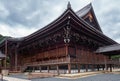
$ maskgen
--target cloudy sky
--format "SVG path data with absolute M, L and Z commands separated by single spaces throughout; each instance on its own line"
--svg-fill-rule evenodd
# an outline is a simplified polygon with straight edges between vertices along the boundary
M 58 17 L 65 11 L 68 1 L 70 1 L 72 6 L 73 10 L 76 11 L 80 9 L 85 6 L 91 2 L 92 2 L 93 7 L 99 23 L 105 35 L 106 35 L 120 43 L 120 9 L 119 4 L 120 6 L 120 0 L 0 0 L 0 34 L 5 35 L 3 36 L 21 37 L 26 36 L 32 33 L 48 24 Z

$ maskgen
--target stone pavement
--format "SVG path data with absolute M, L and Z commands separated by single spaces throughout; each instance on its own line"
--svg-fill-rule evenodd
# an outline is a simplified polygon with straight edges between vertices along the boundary
M 13 77 L 4 76 L 3 79 L 6 81 L 32 81 L 30 80 L 22 79 Z
M 28 80 L 28 78 L 25 74 L 21 73 L 23 74 L 15 74 L 7 76 L 5 76 L 3 77 L 4 81 L 74 81 L 72 80 L 77 81 L 120 81 L 120 69 L 118 69 L 118 71 L 117 69 L 115 73 L 115 71 L 111 73 L 106 73 L 96 72 L 98 73 L 94 72 L 89 72 L 77 74 L 71 74 L 73 75 L 66 74 L 65 77 L 54 77 L 44 78 L 40 78 Z M 77 77 L 74 78 L 73 77 L 77 75 L 79 77 L 75 78 Z M 72 77 L 72 78 L 68 78 L 68 77 Z M 85 76 L 80 76 L 83 75 Z
M 71 79 L 57 78 L 45 78 L 33 79 L 30 81 L 120 81 L 120 74 L 113 74 L 107 73 L 109 74 L 100 74 L 93 76 L 85 77 L 83 78 Z
M 92 76 L 83 77 L 74 79 L 62 78 L 51 77 L 49 78 L 42 78 L 32 79 L 30 80 L 17 78 L 13 77 L 15 78 L 11 77 L 8 77 L 4 76 L 4 79 L 7 81 L 120 81 L 120 74 L 107 73 L 105 74 L 100 74 Z

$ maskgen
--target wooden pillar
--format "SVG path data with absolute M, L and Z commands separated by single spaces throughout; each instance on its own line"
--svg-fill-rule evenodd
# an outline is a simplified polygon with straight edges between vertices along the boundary
M 102 67 L 104 72 L 104 67 L 105 69 L 104 65 Z
M 39 69 L 41 73 L 41 66 L 39 66 Z
M 99 72 L 99 65 L 97 65 L 97 69 Z
M 5 41 L 5 55 L 6 55 L 4 63 L 4 68 L 7 69 L 7 54 L 8 50 L 7 39 Z
M 68 54 L 68 44 L 65 44 L 66 50 L 66 57 Z
M 110 72 L 112 72 L 112 64 L 110 64 Z
M 69 62 L 68 67 L 68 73 L 71 74 L 71 64 Z
M 57 69 L 57 74 L 59 75 L 60 74 L 59 71 L 59 65 L 56 65 Z
M 33 72 L 35 72 L 35 67 L 33 65 Z
M 18 49 L 19 43 L 17 43 L 17 45 L 15 47 L 15 69 L 17 72 L 18 64 Z
M 4 61 L 5 60 L 1 59 L 1 67 L 4 67 Z
M 51 66 L 47 66 L 48 74 L 49 72 L 50 67 L 49 69 L 49 67 Z
M 17 66 L 18 64 L 17 65 L 18 57 L 17 59 L 18 55 L 17 52 L 17 48 L 15 48 L 15 69 L 17 72 Z
M 78 73 L 80 73 L 80 64 L 78 64 Z
M 88 65 L 86 63 L 85 67 L 87 73 L 88 71 Z
M 108 70 L 107 65 L 106 57 L 104 57 L 105 67 L 106 72 Z
M 115 65 L 115 63 L 113 66 L 113 70 Z
M 92 69 L 91 67 L 92 71 L 96 70 L 94 68 L 94 64 L 92 64 Z

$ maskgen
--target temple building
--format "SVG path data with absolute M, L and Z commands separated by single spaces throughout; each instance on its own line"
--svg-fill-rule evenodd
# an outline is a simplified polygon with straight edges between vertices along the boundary
M 46 26 L 39 30 L 25 37 L 21 38 L 13 38 L 9 37 L 3 40 L 0 44 L 0 49 L 2 53 L 6 55 L 6 58 L 1 61 L 5 64 L 3 64 L 3 67 L 7 68 L 11 71 L 18 71 L 22 72 L 27 71 L 33 71 L 38 70 L 41 72 L 46 70 L 48 72 L 52 72 L 60 74 L 62 73 L 66 73 L 83 72 L 80 70 L 85 69 L 86 72 L 90 70 L 92 71 L 99 70 L 103 69 L 102 70 L 110 68 L 110 71 L 112 71 L 112 67 L 115 65 L 119 65 L 119 61 L 113 61 L 111 58 L 112 55 L 120 54 L 120 47 L 117 51 L 116 48 L 116 44 L 119 48 L 120 46 L 117 42 L 116 42 L 110 38 L 103 34 L 103 33 L 98 22 L 96 17 L 91 3 L 86 6 L 78 11 L 76 12 L 71 8 L 71 4 L 69 3 L 68 2 L 67 9 L 58 18 Z M 9 63 L 7 66 L 7 59 L 9 59 Z

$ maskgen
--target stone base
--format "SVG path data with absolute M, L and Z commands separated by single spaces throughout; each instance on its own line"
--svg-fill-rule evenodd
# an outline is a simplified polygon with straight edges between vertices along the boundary
M 2 73 L 4 76 L 9 75 L 9 70 L 2 70 Z

